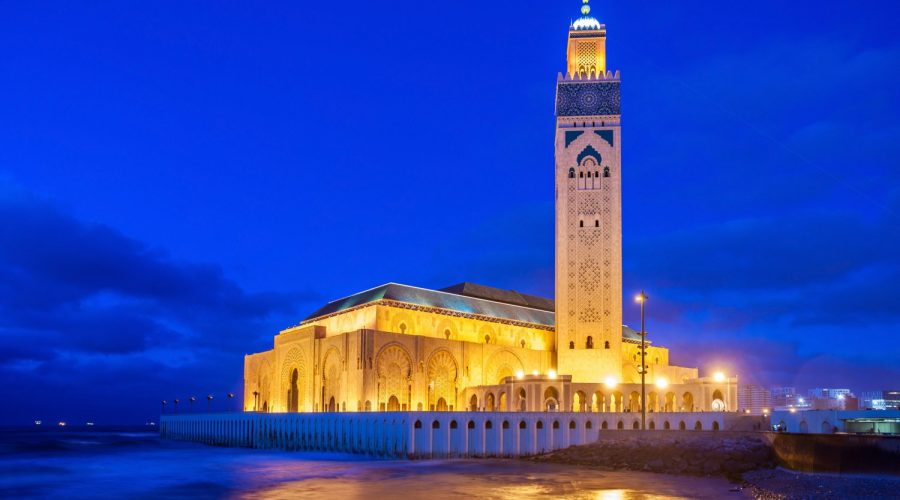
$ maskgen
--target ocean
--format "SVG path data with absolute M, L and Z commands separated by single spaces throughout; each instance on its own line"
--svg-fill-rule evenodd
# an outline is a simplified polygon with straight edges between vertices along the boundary
M 725 479 L 671 476 L 636 472 L 603 472 L 581 467 L 534 463 L 518 460 L 439 460 L 417 461 L 379 460 L 350 455 L 222 448 L 160 440 L 154 428 L 53 428 L 0 429 L 0 497 L 9 498 L 280 498 L 387 499 L 446 498 L 515 499 L 546 498 L 584 499 L 706 498 L 741 497 Z

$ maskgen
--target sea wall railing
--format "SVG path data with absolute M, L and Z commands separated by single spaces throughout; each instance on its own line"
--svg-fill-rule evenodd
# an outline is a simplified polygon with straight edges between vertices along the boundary
M 363 412 L 353 413 L 225 413 L 165 415 L 160 419 L 161 438 L 202 443 L 219 446 L 306 451 L 323 451 L 397 458 L 493 457 L 512 457 L 533 455 L 596 441 L 600 430 L 631 429 L 639 427 L 640 415 L 632 413 L 512 412 Z M 730 413 L 659 413 L 648 416 L 648 428 L 659 431 L 712 431 L 729 429 Z

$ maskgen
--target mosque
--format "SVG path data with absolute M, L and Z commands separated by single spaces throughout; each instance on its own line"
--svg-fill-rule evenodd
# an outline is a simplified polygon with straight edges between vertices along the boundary
M 668 349 L 646 340 L 642 364 L 642 334 L 622 323 L 622 257 L 620 72 L 606 69 L 606 26 L 590 15 L 589 0 L 583 0 L 582 16 L 569 25 L 566 72 L 558 74 L 556 92 L 555 173 L 556 204 L 555 267 L 555 300 L 465 282 L 435 291 L 392 282 L 327 303 L 298 324 L 276 334 L 273 349 L 244 357 L 244 410 L 260 412 L 491 411 L 641 412 L 642 399 L 641 373 L 645 376 L 647 412 L 701 412 L 737 410 L 737 378 L 719 374 L 700 378 L 698 369 L 670 365 Z

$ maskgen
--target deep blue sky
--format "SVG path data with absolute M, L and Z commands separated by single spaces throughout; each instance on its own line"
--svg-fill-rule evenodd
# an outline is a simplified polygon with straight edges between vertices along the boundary
M 3 2 L 0 7 L 0 379 L 6 391 L 0 422 L 21 423 L 33 418 L 133 422 L 156 417 L 159 399 L 227 392 L 241 388 L 242 354 L 269 348 L 274 334 L 329 300 L 389 281 L 436 288 L 466 280 L 550 296 L 553 289 L 553 111 L 556 73 L 564 68 L 567 26 L 581 6 L 577 0 L 502 2 Z M 707 370 L 721 368 L 765 385 L 848 386 L 857 390 L 900 385 L 900 124 L 900 3 L 892 1 L 619 2 L 594 0 L 594 14 L 608 25 L 608 64 L 623 73 L 623 149 L 626 320 L 635 323 L 634 291 L 648 289 L 651 338 L 673 349 L 673 361 Z

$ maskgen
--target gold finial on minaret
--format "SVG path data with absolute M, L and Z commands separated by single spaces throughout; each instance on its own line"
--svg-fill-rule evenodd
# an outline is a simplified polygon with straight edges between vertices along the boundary
M 590 12 L 589 0 L 581 0 L 583 1 L 583 5 L 581 9 L 582 15 L 587 16 Z

